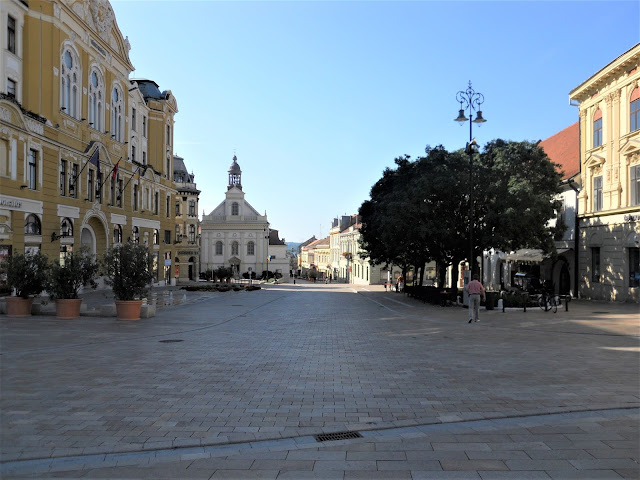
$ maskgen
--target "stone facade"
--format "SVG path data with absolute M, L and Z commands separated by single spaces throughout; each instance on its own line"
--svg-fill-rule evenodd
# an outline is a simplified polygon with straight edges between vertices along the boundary
M 614 60 L 570 93 L 570 100 L 579 106 L 581 174 L 582 189 L 578 197 L 579 209 L 579 292 L 582 297 L 593 299 L 613 301 L 640 301 L 640 111 L 640 43 Z
M 262 215 L 246 201 L 241 182 L 242 172 L 234 155 L 232 164 L 229 170 L 229 182 L 224 200 L 208 214 L 203 215 L 201 223 L 201 271 L 214 270 L 222 266 L 233 268 L 235 277 L 240 278 L 245 274 L 261 277 L 264 271 L 268 271 L 281 273 L 285 282 L 290 280 L 289 260 L 286 254 L 286 244 L 277 237 L 277 231 L 270 229 L 266 214 Z

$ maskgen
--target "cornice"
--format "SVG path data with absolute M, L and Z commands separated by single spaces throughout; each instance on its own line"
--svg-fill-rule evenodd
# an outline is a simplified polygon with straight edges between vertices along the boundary
M 586 100 L 617 78 L 636 67 L 640 64 L 640 42 L 607 65 L 570 92 L 570 100 L 578 100 L 580 103 Z

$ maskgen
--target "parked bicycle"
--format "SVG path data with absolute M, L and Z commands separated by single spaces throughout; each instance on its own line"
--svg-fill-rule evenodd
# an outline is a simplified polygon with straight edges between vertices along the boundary
M 557 312 L 558 300 L 555 295 L 548 292 L 543 292 L 539 298 L 538 303 L 541 309 L 546 312 L 552 310 L 554 314 Z

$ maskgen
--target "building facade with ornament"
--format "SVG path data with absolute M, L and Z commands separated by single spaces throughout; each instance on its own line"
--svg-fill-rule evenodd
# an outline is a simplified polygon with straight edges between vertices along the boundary
M 130 43 L 120 32 L 111 4 L 105 0 L 72 1 L 4 0 L 0 4 L 0 58 L 2 76 L 0 86 L 0 257 L 7 257 L 17 253 L 42 251 L 51 261 L 85 245 L 99 257 L 112 245 L 128 241 L 147 244 L 155 257 L 156 281 L 162 283 L 170 280 L 174 226 L 173 203 L 176 193 L 173 177 L 173 138 L 174 116 L 178 111 L 176 99 L 170 91 L 161 91 L 153 81 L 130 79 L 134 68 L 129 57 Z
M 177 194 L 175 198 L 175 211 L 174 254 L 173 258 L 174 268 L 174 277 L 178 281 L 193 281 L 198 279 L 200 270 L 200 224 L 198 215 L 199 199 L 200 190 L 197 190 L 194 173 L 189 173 L 182 157 L 174 155 L 174 169 L 173 178 Z
M 640 43 L 614 60 L 570 92 L 570 101 L 579 108 L 581 180 L 582 189 L 578 195 L 579 237 L 578 291 L 581 297 L 599 300 L 640 302 Z
M 245 198 L 245 193 L 242 188 L 242 172 L 235 155 L 228 171 L 228 185 L 224 200 L 208 214 L 204 214 L 201 221 L 201 258 L 200 268 L 202 272 L 223 267 L 232 268 L 235 279 L 246 278 L 261 278 L 266 271 L 281 274 L 283 281 L 289 281 L 290 277 L 289 259 L 286 255 L 286 243 L 279 238 L 277 230 L 270 229 L 267 215 L 261 215 Z

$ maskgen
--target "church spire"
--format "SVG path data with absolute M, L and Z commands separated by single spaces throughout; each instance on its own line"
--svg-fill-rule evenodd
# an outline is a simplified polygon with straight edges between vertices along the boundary
M 229 175 L 229 179 L 228 190 L 234 187 L 236 187 L 242 190 L 241 179 L 241 171 L 240 167 L 237 162 L 237 158 L 234 154 L 233 161 L 228 171 Z

